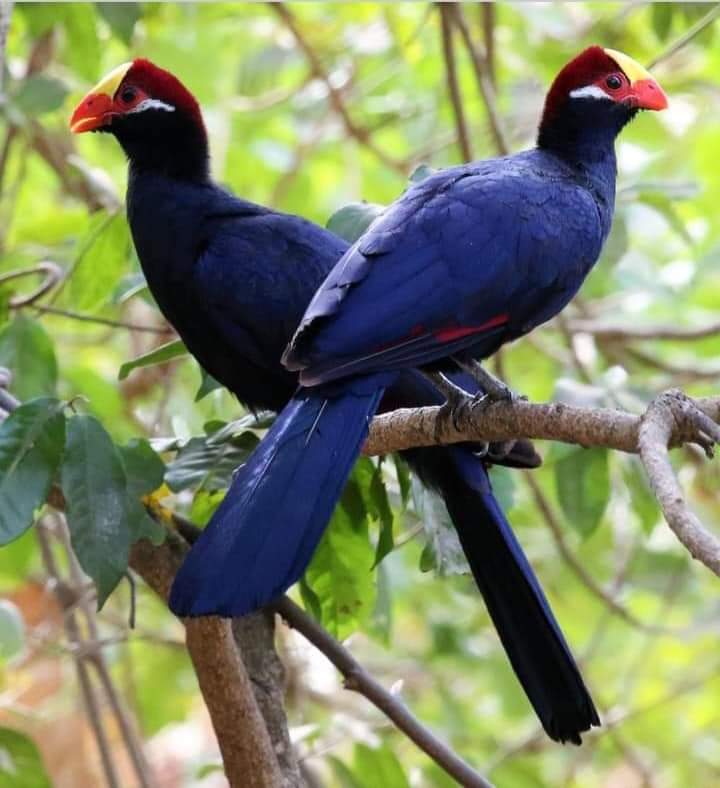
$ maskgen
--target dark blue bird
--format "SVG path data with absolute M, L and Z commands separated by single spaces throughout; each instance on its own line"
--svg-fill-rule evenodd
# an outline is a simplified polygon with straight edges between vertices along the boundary
M 131 162 L 127 209 L 139 257 L 158 304 L 204 367 L 252 407 L 280 409 L 291 397 L 298 378 L 281 367 L 279 357 L 315 289 L 348 245 L 312 224 L 236 199 L 213 184 L 208 177 L 206 136 L 197 103 L 174 77 L 142 60 L 118 68 L 92 91 L 73 114 L 74 131 L 107 130 L 117 135 Z M 385 385 L 397 376 L 390 366 L 381 375 L 324 386 L 322 395 L 303 390 L 287 407 L 250 463 L 241 471 L 226 500 L 179 575 L 173 591 L 172 606 L 180 614 L 240 614 L 273 598 L 300 576 L 310 558 L 356 456 Z M 494 497 L 484 467 L 469 447 L 409 451 L 409 458 L 419 476 L 442 492 L 475 576 L 513 665 L 548 733 L 555 739 L 579 741 L 579 733 L 598 722 L 594 707 L 545 599 Z M 439 394 L 419 375 L 406 373 L 386 392 L 386 407 L 437 403 Z M 254 521 L 236 519 L 236 512 L 259 511 L 258 504 L 269 507 Z M 451 342 L 458 337 L 458 327 L 442 328 L 439 341 Z M 358 321 L 358 328 L 375 320 L 372 309 Z M 306 330 L 301 345 L 308 347 Z

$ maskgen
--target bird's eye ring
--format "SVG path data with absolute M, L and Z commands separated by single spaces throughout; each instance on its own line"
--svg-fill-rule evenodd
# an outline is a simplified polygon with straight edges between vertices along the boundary
M 120 97 L 122 102 L 127 104 L 131 102 L 135 99 L 136 95 L 135 89 L 130 87 L 125 87 L 121 93 Z
M 622 85 L 622 80 L 620 76 L 616 74 L 612 74 L 606 78 L 606 86 L 612 90 L 618 90 Z

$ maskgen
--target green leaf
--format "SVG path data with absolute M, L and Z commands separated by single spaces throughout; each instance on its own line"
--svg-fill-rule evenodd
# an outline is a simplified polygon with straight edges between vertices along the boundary
M 201 489 L 196 492 L 190 510 L 190 520 L 194 523 L 201 526 L 206 525 L 222 501 L 225 495 L 225 490 L 211 491 Z
M 493 491 L 502 509 L 506 514 L 513 508 L 515 500 L 515 477 L 510 469 L 502 466 L 494 466 L 489 473 Z
M 328 230 L 352 244 L 363 234 L 374 220 L 385 211 L 384 206 L 372 203 L 360 202 L 346 205 L 331 216 L 327 224 Z
M 94 5 L 85 3 L 70 3 L 61 5 L 62 25 L 65 35 L 64 55 L 73 70 L 91 83 L 98 81 L 101 58 L 101 42 L 96 30 L 96 14 Z
M 121 40 L 127 45 L 130 45 L 136 22 L 141 18 L 141 9 L 139 3 L 129 2 L 99 2 L 95 4 L 101 17 L 106 21 L 115 36 Z
M 248 431 L 231 442 L 215 442 L 210 438 L 193 437 L 178 453 L 175 459 L 168 464 L 165 480 L 172 491 L 178 492 L 184 489 L 199 486 L 209 491 L 224 489 L 228 487 L 235 469 L 244 462 L 257 444 L 259 439 L 255 434 Z
M 434 568 L 440 576 L 468 573 L 469 568 L 456 531 L 442 500 L 438 495 L 426 489 L 414 476 L 412 485 L 414 508 L 422 523 L 427 542 L 420 559 L 420 568 L 423 572 Z
M 122 458 L 106 431 L 94 417 L 87 415 L 77 415 L 68 421 L 66 450 L 62 468 L 62 487 L 67 507 L 66 512 L 73 548 L 83 569 L 97 585 L 98 607 L 102 606 L 126 571 L 134 527 L 129 505 L 128 488 Z
M 385 556 L 393 550 L 394 546 L 393 526 L 394 520 L 393 512 L 388 500 L 387 492 L 382 477 L 382 465 L 377 465 L 373 474 L 369 489 L 370 511 L 371 515 L 379 521 L 380 528 L 373 565 L 373 569 L 380 563 Z
M 6 727 L 0 727 L 0 788 L 52 788 L 50 779 L 46 771 L 38 749 L 32 740 L 23 733 Z
M 213 391 L 219 388 L 222 388 L 222 384 L 203 369 L 201 367 L 201 383 L 195 397 L 195 402 L 199 402 L 206 396 Z
M 386 746 L 372 748 L 362 743 L 356 743 L 354 750 L 354 773 L 360 776 L 363 786 L 374 788 L 379 785 L 383 788 L 410 788 L 410 784 L 399 760 L 392 750 Z
M 585 538 L 591 535 L 600 523 L 610 496 L 610 485 L 608 455 L 606 449 L 569 447 L 555 448 L 556 455 L 561 454 L 555 464 L 555 480 L 558 499 L 568 523 Z
M 91 312 L 112 301 L 115 290 L 129 263 L 130 237 L 127 221 L 123 212 L 109 213 L 100 212 L 91 218 L 89 230 L 79 244 L 79 251 L 74 261 L 70 272 L 67 296 L 75 310 Z
M 127 491 L 132 498 L 139 499 L 143 496 L 153 492 L 163 485 L 165 470 L 165 465 L 160 457 L 153 449 L 146 438 L 132 439 L 126 445 L 119 448 L 127 479 Z
M 376 590 L 372 570 L 374 552 L 368 537 L 366 522 L 355 524 L 342 498 L 305 574 L 305 580 L 318 599 L 321 612 L 320 621 L 336 638 L 343 639 L 370 619 L 375 605 Z
M 177 339 L 156 348 L 144 354 L 122 364 L 118 374 L 118 379 L 123 380 L 127 378 L 131 371 L 135 369 L 161 364 L 177 358 L 187 356 L 188 352 L 182 340 Z
M 437 170 L 424 163 L 417 166 L 410 175 L 408 179 L 411 184 L 415 184 L 421 182 L 430 176 L 437 172 Z
M 60 404 L 55 399 L 43 398 L 23 404 L 10 414 L 0 426 L 0 544 L 5 544 L 21 535 L 32 524 L 34 512 L 45 503 L 54 477 L 61 461 L 65 438 L 65 421 Z
M 57 382 L 58 368 L 52 341 L 40 323 L 26 316 L 22 313 L 18 313 L 12 322 L 5 327 L 0 334 L 0 366 L 8 368 L 13 374 L 11 390 L 20 400 L 28 400 L 37 396 L 54 394 Z
M 665 41 L 669 34 L 671 28 L 674 9 L 673 4 L 668 2 L 652 3 L 651 20 L 653 30 L 660 41 Z
M 61 107 L 69 91 L 66 85 L 59 79 L 39 74 L 30 77 L 23 81 L 12 100 L 14 105 L 28 116 L 38 116 L 55 110 Z
M 25 627 L 23 618 L 17 606 L 8 600 L 0 600 L 0 660 L 8 660 L 20 653 L 24 647 L 25 637 Z
M 152 448 L 147 439 L 132 439 L 127 445 L 118 448 L 125 472 L 128 501 L 128 512 L 131 529 L 131 543 L 145 537 L 157 545 L 164 539 L 165 531 L 162 526 L 150 517 L 141 501 L 142 497 L 153 492 L 163 485 L 165 466 L 162 460 Z
M 410 471 L 407 464 L 398 453 L 393 456 L 403 507 L 408 505 L 412 490 Z

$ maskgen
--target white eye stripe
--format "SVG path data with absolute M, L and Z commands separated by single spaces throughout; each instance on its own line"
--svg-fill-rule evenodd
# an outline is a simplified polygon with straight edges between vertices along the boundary
M 156 99 L 149 98 L 142 101 L 137 105 L 131 109 L 127 110 L 125 114 L 130 114 L 142 112 L 151 109 L 158 109 L 169 112 L 175 111 L 175 107 L 166 103 Z
M 592 98 L 597 99 L 612 100 L 608 94 L 596 85 L 590 85 L 576 89 L 570 92 L 569 96 L 572 98 Z

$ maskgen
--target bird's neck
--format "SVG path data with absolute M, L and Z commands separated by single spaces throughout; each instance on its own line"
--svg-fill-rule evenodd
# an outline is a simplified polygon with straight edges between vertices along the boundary
M 161 175 L 178 180 L 201 183 L 209 181 L 209 155 L 207 139 L 204 129 L 189 124 L 165 129 L 146 128 L 139 134 L 137 129 L 119 127 L 115 133 L 129 160 L 130 172 L 136 176 L 145 173 Z
M 565 107 L 554 115 L 543 119 L 538 136 L 538 148 L 550 151 L 575 168 L 579 169 L 591 179 L 597 178 L 606 183 L 611 180 L 613 188 L 616 172 L 616 161 L 614 143 L 618 134 L 634 115 L 635 111 L 621 105 L 609 108 L 607 103 L 588 100 Z

